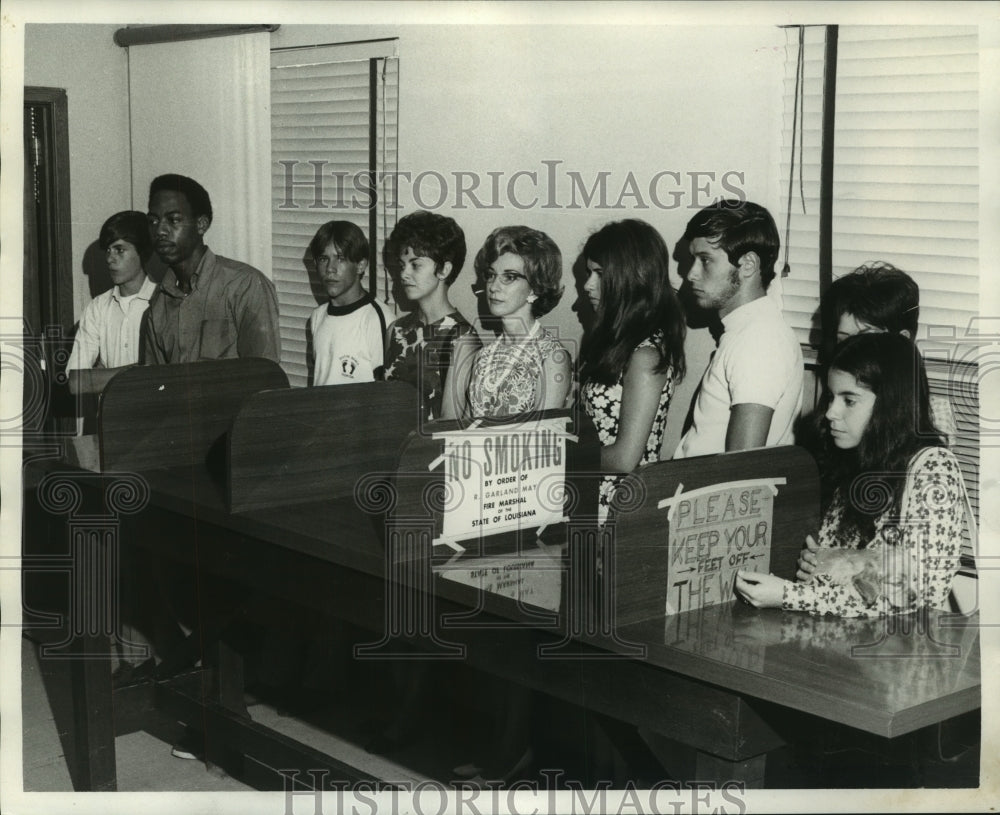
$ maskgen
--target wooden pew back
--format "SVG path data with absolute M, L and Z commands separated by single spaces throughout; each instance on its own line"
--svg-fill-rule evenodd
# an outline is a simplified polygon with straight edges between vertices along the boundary
M 712 506 L 687 504 L 688 515 L 684 522 L 674 520 L 687 545 L 670 552 L 670 508 L 658 506 L 665 499 L 671 499 L 682 485 L 681 497 L 699 489 L 736 482 L 784 479 L 785 483 L 776 486 L 770 528 L 771 551 L 768 571 L 788 579 L 795 579 L 798 557 L 807 534 L 817 534 L 819 523 L 819 483 L 815 460 L 804 449 L 789 446 L 663 462 L 638 469 L 631 477 L 638 480 L 623 503 L 629 504 L 613 514 L 605 532 L 611 539 L 613 558 L 603 578 L 610 581 L 617 622 L 623 624 L 664 616 L 669 598 L 676 608 L 677 580 L 692 580 L 683 590 L 695 587 L 719 594 L 718 579 L 706 587 L 696 581 L 731 568 L 729 557 L 741 558 L 754 553 L 753 546 L 726 546 L 727 532 L 740 522 L 742 487 L 737 490 L 736 512 L 726 524 L 724 499 Z M 762 519 L 747 514 L 751 542 Z M 698 512 L 703 520 L 708 513 L 715 513 L 720 524 L 695 522 Z M 714 542 L 712 530 L 727 527 Z M 712 564 L 710 557 L 725 557 L 725 563 Z M 673 586 L 668 585 L 668 571 L 672 555 L 675 559 L 669 579 Z M 726 590 L 726 601 L 732 600 L 732 593 Z M 676 597 L 667 597 L 672 589 Z
M 394 471 L 401 444 L 417 425 L 419 407 L 416 389 L 403 382 L 376 382 L 261 392 L 247 398 L 233 420 L 229 438 L 228 496 L 230 512 L 235 512 L 349 496 L 362 476 L 371 473 Z
M 102 471 L 142 471 L 183 466 L 204 467 L 209 456 L 223 458 L 222 439 L 240 405 L 247 396 L 265 389 L 288 389 L 288 381 L 284 371 L 273 361 L 257 358 L 240 358 L 171 365 L 145 366 L 128 369 L 114 377 L 101 394 L 98 417 Z

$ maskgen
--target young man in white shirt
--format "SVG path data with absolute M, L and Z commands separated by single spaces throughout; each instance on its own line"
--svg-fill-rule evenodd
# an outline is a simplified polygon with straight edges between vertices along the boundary
M 364 290 L 362 283 L 368 264 L 369 242 L 361 229 L 348 221 L 330 221 L 320 227 L 310 243 L 310 251 L 330 301 L 314 309 L 309 320 L 309 335 L 311 342 L 311 384 L 318 386 L 374 381 L 381 373 L 384 363 L 384 343 L 386 334 L 388 307 Z
M 674 458 L 681 458 L 793 443 L 793 424 L 800 411 L 802 398 L 803 363 L 800 345 L 767 290 L 773 278 L 781 241 L 774 221 L 767 209 L 748 201 L 722 200 L 702 210 L 690 220 L 684 235 L 694 262 L 686 278 L 698 306 L 717 314 L 724 330 L 696 394 L 691 426 L 679 442 Z
M 152 254 L 152 246 L 146 215 L 136 211 L 122 211 L 110 217 L 101 228 L 99 246 L 105 252 L 107 265 L 113 287 L 92 300 L 82 314 L 67 368 L 68 382 L 71 393 L 100 393 L 111 378 L 120 371 L 140 362 L 140 330 L 145 313 L 156 288 L 145 272 L 145 266 Z

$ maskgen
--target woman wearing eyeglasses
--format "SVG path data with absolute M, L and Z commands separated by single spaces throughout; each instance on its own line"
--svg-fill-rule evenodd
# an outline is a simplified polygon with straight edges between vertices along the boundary
M 537 320 L 557 304 L 562 294 L 562 259 L 558 246 L 544 233 L 522 225 L 495 229 L 476 256 L 475 267 L 479 280 L 484 284 L 490 312 L 503 326 L 497 339 L 477 352 L 470 362 L 456 360 L 453 369 L 455 379 L 446 390 L 445 418 L 507 417 L 529 412 L 563 407 L 570 387 L 570 363 L 567 351 Z
M 582 252 L 589 275 L 583 288 L 595 311 L 595 321 L 583 338 L 580 357 L 583 406 L 596 425 L 602 446 L 602 469 L 609 473 L 628 473 L 640 465 L 658 461 L 673 386 L 685 372 L 684 342 L 686 330 L 684 315 L 668 276 L 669 253 L 660 233 L 644 221 L 632 219 L 609 223 L 589 237 Z M 600 519 L 605 520 L 618 477 L 607 476 L 600 488 Z
M 521 225 L 494 229 L 475 258 L 476 275 L 485 292 L 490 312 L 503 327 L 498 337 L 473 354 L 454 360 L 445 393 L 444 417 L 469 419 L 510 417 L 535 411 L 564 407 L 570 385 L 570 367 L 568 351 L 537 321 L 557 304 L 562 294 L 562 257 L 557 245 L 544 233 Z M 479 787 L 498 782 L 509 782 L 528 773 L 534 757 L 531 743 L 532 698 L 530 689 L 521 685 L 494 680 L 485 682 L 481 691 L 493 698 L 493 731 L 487 755 L 453 768 L 463 784 Z

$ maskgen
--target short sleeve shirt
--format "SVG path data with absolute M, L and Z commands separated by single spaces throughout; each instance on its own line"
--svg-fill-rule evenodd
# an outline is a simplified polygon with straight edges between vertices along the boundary
M 144 315 L 156 290 L 156 284 L 147 278 L 135 295 L 124 297 L 117 286 L 99 295 L 86 307 L 81 317 L 70 358 L 67 364 L 67 370 L 92 369 L 99 363 L 107 369 L 136 364 L 140 359 L 140 331 Z
M 314 365 L 313 384 L 319 386 L 374 381 L 377 372 L 383 367 L 387 306 L 368 294 L 355 303 L 345 306 L 336 306 L 331 303 L 319 306 L 312 313 L 309 323 L 313 346 Z
M 802 402 L 803 363 L 800 345 L 777 305 L 771 298 L 764 296 L 742 306 L 722 318 L 724 332 L 700 383 L 695 402 L 691 426 L 682 438 L 674 455 L 676 459 L 725 452 L 725 442 L 732 406 L 739 404 L 759 404 L 774 410 L 765 446 L 793 444 L 793 424 L 800 411 Z

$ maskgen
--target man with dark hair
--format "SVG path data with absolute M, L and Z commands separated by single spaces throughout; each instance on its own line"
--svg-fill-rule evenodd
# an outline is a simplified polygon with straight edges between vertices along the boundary
M 180 175 L 168 174 L 155 178 L 150 187 L 148 219 L 154 248 L 161 260 L 169 267 L 150 306 L 143 342 L 145 363 L 179 363 L 237 357 L 263 357 L 279 362 L 280 354 L 277 300 L 273 284 L 258 270 L 246 264 L 216 255 L 204 244 L 204 235 L 212 223 L 212 209 L 209 195 L 197 181 Z
M 683 436 L 673 457 L 680 458 L 793 443 L 793 424 L 801 409 L 803 364 L 800 346 L 773 299 L 767 297 L 767 289 L 774 277 L 780 242 L 775 222 L 768 211 L 755 203 L 723 200 L 700 211 L 689 221 L 684 237 L 689 242 L 693 263 L 687 277 L 694 299 L 700 307 L 718 314 L 724 332 L 702 379 L 695 399 L 691 426 Z
M 146 364 L 171 364 L 241 357 L 260 357 L 279 362 L 280 350 L 277 300 L 273 284 L 259 271 L 249 265 L 214 254 L 203 239 L 212 222 L 212 208 L 208 193 L 198 182 L 181 175 L 169 174 L 156 177 L 149 188 L 148 225 L 155 252 L 168 268 L 149 307 L 143 330 L 143 351 Z M 155 562 L 150 566 L 160 593 L 190 622 L 197 621 L 190 609 L 190 577 L 182 570 Z M 172 667 L 157 669 L 168 673 L 192 658 L 186 645 L 178 644 L 182 633 L 172 612 L 164 616 L 156 609 L 157 650 Z M 190 729 L 172 751 L 176 757 L 192 759 L 203 753 L 203 736 Z M 228 599 L 216 603 L 226 611 L 200 609 L 200 614 L 213 618 L 228 612 Z M 206 595 L 217 601 L 224 591 L 214 583 Z
M 122 370 L 140 362 L 140 345 L 141 327 L 156 286 L 146 275 L 145 267 L 153 252 L 145 216 L 139 211 L 121 211 L 110 217 L 101 228 L 98 245 L 104 252 L 112 288 L 93 299 L 81 316 L 71 355 L 66 368 L 69 387 L 72 393 L 100 393 L 111 379 Z

